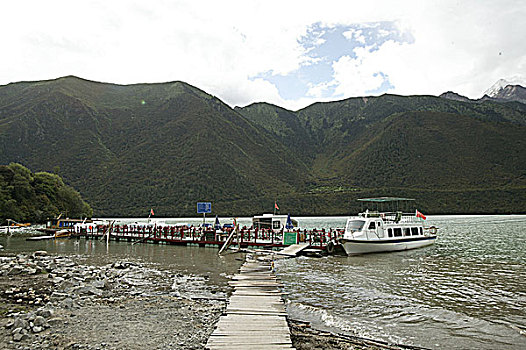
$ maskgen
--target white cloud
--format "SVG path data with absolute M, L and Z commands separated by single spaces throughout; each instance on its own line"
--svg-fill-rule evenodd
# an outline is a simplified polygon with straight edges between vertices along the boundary
M 365 38 L 362 34 L 362 30 L 349 30 L 344 32 L 343 31 L 343 35 L 346 39 L 351 40 L 353 39 L 360 43 L 365 44 Z M 384 32 L 388 33 L 387 31 Z
M 526 3 L 522 1 L 442 1 L 438 2 L 406 1 L 369 1 L 364 3 L 332 0 L 322 3 L 311 1 L 233 1 L 163 0 L 135 1 L 115 0 L 109 1 L 21 0 L 4 3 L 0 16 L 0 29 L 4 49 L 0 58 L 0 84 L 24 80 L 48 79 L 71 74 L 94 80 L 119 83 L 157 82 L 181 80 L 197 86 L 233 105 L 243 105 L 255 101 L 266 101 L 294 109 L 319 100 L 330 88 L 345 97 L 360 95 L 379 86 L 384 79 L 377 72 L 387 75 L 395 94 L 438 94 L 449 89 L 474 98 L 499 79 L 526 72 Z M 276 87 L 263 79 L 253 79 L 265 72 L 284 75 L 294 72 L 300 65 L 310 63 L 305 51 L 297 41 L 314 22 L 329 25 L 340 24 L 373 23 L 380 21 L 397 21 L 402 31 L 412 33 L 413 43 L 384 42 L 376 51 L 358 50 L 356 59 L 344 56 L 334 62 L 334 81 L 311 85 L 307 96 L 296 100 L 284 100 Z M 364 40 L 362 33 L 352 33 L 356 41 Z
M 410 30 L 414 38 L 412 43 L 401 43 L 390 40 L 381 45 L 378 50 L 372 51 L 365 47 L 355 49 L 356 58 L 342 57 L 333 64 L 334 78 L 331 84 L 336 87 L 335 93 L 345 97 L 365 95 L 368 90 L 373 90 L 380 86 L 383 79 L 376 73 L 383 72 L 395 88 L 388 92 L 405 95 L 414 94 L 439 94 L 448 90 L 453 90 L 464 95 L 474 98 L 480 97 L 485 89 L 502 77 L 512 76 L 526 70 L 526 47 L 521 43 L 526 41 L 526 24 L 518 19 L 525 14 L 525 6 L 507 6 L 510 10 L 502 11 L 503 4 L 481 4 L 483 8 L 477 8 L 474 2 L 466 5 L 432 6 L 425 9 L 426 16 L 415 16 L 398 21 L 402 31 Z M 509 50 L 506 56 L 504 52 L 504 46 Z M 521 27 L 522 32 L 515 27 Z

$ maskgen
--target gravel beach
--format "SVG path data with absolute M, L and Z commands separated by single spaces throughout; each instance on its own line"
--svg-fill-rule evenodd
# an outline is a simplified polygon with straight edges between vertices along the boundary
M 48 255 L 46 251 L 37 251 L 30 255 L 0 256 L 0 342 L 4 349 L 159 349 L 204 349 L 206 343 L 227 303 L 228 289 L 207 282 L 207 277 L 157 269 L 155 265 L 132 261 L 119 261 L 103 266 L 84 264 L 81 258 Z M 289 320 L 293 345 L 300 350 L 323 349 L 335 350 L 346 349 L 398 349 L 402 348 L 370 340 L 348 337 L 313 329 L 306 323 Z
M 207 284 L 204 277 L 159 270 L 136 262 L 122 261 L 103 266 L 85 266 L 68 257 L 48 256 L 46 252 L 36 252 L 30 256 L 0 257 L 0 343 L 8 349 L 203 349 L 226 303 L 227 293 Z

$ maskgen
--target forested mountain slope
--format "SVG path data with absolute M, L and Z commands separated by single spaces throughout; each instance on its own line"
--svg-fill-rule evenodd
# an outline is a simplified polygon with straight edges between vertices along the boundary
M 271 210 L 276 199 L 283 210 L 298 215 L 347 214 L 357 209 L 355 198 L 372 195 L 404 195 L 416 197 L 424 210 L 437 213 L 456 212 L 484 213 L 503 212 L 526 212 L 526 105 L 519 102 L 459 101 L 430 96 L 404 96 L 387 95 L 314 104 L 298 111 L 290 111 L 264 102 L 233 109 L 215 97 L 182 82 L 156 84 L 118 85 L 92 82 L 71 76 L 49 81 L 16 83 L 0 87 L 0 164 L 18 162 L 35 170 L 55 170 L 87 199 L 98 216 L 142 216 L 153 206 L 161 216 L 194 216 L 196 201 L 213 201 L 213 212 L 222 215 L 248 215 Z

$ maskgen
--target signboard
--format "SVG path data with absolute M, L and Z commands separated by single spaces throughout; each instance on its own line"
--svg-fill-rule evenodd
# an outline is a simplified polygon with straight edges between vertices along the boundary
M 297 233 L 295 232 L 284 232 L 283 245 L 290 245 L 297 244 Z
M 198 214 L 203 213 L 211 213 L 211 202 L 197 202 L 197 212 Z

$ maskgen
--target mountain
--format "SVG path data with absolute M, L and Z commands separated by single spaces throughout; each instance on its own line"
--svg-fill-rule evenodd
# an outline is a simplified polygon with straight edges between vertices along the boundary
M 504 79 L 499 80 L 487 90 L 484 93 L 482 100 L 486 100 L 491 99 L 502 102 L 515 101 L 523 103 L 526 103 L 526 88 L 523 86 L 525 82 L 524 78 L 518 76 L 508 80 Z
M 485 95 L 489 97 L 496 97 L 500 90 L 505 88 L 506 86 L 511 85 L 525 85 L 526 81 L 525 77 L 519 76 L 515 76 L 507 79 L 500 79 L 484 92 L 483 95 Z
M 448 92 L 443 93 L 438 97 L 443 98 L 457 101 L 466 102 L 472 102 L 472 100 L 464 96 L 459 94 L 452 91 L 448 91 Z
M 491 97 L 498 100 L 505 101 L 517 101 L 522 103 L 526 103 L 526 90 L 523 86 L 517 85 L 506 85 L 506 86 L 497 91 Z
M 350 206 L 348 197 L 371 196 L 380 194 L 405 195 L 416 198 L 427 207 L 435 211 L 472 212 L 483 207 L 485 212 L 508 210 L 513 212 L 525 207 L 526 155 L 524 144 L 526 133 L 526 104 L 503 104 L 492 101 L 478 103 L 447 100 L 431 96 L 407 96 L 383 95 L 378 97 L 356 98 L 324 103 L 317 103 L 295 112 L 298 120 L 295 124 L 304 127 L 301 133 L 308 136 L 311 147 L 305 149 L 302 157 L 313 160 L 310 166 L 313 180 L 310 184 L 309 193 L 325 205 L 324 210 L 332 210 L 331 214 L 342 213 L 335 210 L 340 205 Z M 267 119 L 259 123 L 270 131 L 278 129 L 280 119 Z M 252 104 L 243 114 L 254 121 L 260 113 L 248 116 L 249 112 L 258 108 Z M 301 205 L 301 201 L 296 201 L 296 205 Z
M 154 206 L 160 214 L 176 216 L 195 213 L 195 201 L 209 200 L 219 204 L 214 208 L 234 215 L 227 203 L 241 199 L 257 202 L 267 197 L 269 207 L 277 194 L 290 192 L 305 182 L 307 168 L 265 130 L 256 127 L 218 99 L 182 82 L 159 84 L 143 84 L 124 86 L 91 82 L 74 77 L 66 77 L 51 81 L 11 84 L 0 88 L 0 163 L 15 161 L 38 170 L 57 171 L 88 200 L 95 210 L 96 215 L 141 215 Z
M 196 201 L 212 201 L 213 213 L 221 215 L 251 215 L 271 210 L 276 199 L 282 209 L 296 215 L 345 215 L 360 209 L 354 199 L 367 196 L 390 195 L 416 197 L 422 210 L 435 213 L 487 213 L 526 212 L 526 146 L 526 103 L 503 103 L 493 100 L 476 103 L 431 96 L 406 96 L 388 95 L 354 98 L 311 105 L 298 111 L 291 111 L 264 102 L 233 109 L 214 96 L 183 82 L 152 84 L 118 85 L 94 82 L 70 76 L 48 81 L 24 82 L 0 86 L 0 164 L 17 162 L 37 171 L 53 171 L 78 190 L 93 208 L 96 216 L 145 216 L 152 206 L 159 216 L 196 216 Z
M 518 84 L 512 84 L 509 80 L 501 79 L 484 92 L 484 93 L 482 98 L 473 100 L 451 91 L 446 92 L 440 95 L 439 97 L 452 100 L 477 103 L 486 101 L 503 102 L 517 102 L 526 103 L 526 88 Z M 521 82 L 525 80 L 518 77 L 511 80 L 515 82 Z

